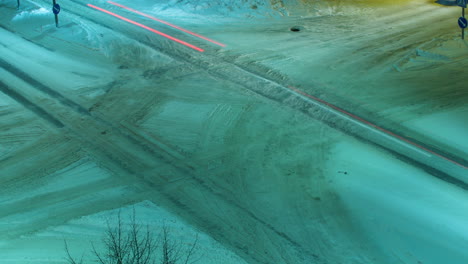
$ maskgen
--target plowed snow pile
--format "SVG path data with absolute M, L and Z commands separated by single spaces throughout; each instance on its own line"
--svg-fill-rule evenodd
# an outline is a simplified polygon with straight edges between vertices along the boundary
M 356 2 L 342 1 L 303 0 L 271 0 L 267 1 L 259 0 L 173 0 L 169 1 L 161 1 L 151 2 L 152 6 L 150 8 L 155 12 L 175 15 L 179 16 L 182 12 L 189 16 L 194 14 L 216 16 L 216 17 L 251 18 L 274 17 L 280 17 L 296 15 L 305 16 L 316 16 L 348 14 L 365 11 L 367 9 L 362 6 L 356 6 Z

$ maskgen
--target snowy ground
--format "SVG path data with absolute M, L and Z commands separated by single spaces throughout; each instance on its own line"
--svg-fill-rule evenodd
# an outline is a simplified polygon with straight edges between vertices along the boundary
M 18 11 L 13 1 L 1 0 L 0 5 L 0 232 L 0 264 L 64 263 L 63 239 L 68 240 L 75 255 L 90 251 L 90 242 L 98 244 L 107 223 L 119 210 L 127 217 L 135 207 L 138 220 L 158 230 L 168 222 L 175 238 L 188 245 L 199 234 L 200 263 L 398 263 L 451 264 L 466 263 L 468 256 L 462 246 L 468 239 L 466 204 L 468 145 L 466 70 L 468 63 L 468 48 L 455 24 L 460 10 L 456 7 L 442 7 L 424 0 L 404 1 L 224 1 L 220 0 L 122 1 L 118 2 L 226 44 L 220 47 L 102 1 L 88 2 L 205 49 L 201 53 L 86 6 L 87 2 L 79 0 L 63 3 L 59 30 L 54 27 L 49 1 L 24 2 Z M 442 157 L 381 132 L 372 136 L 367 125 L 352 127 L 349 120 L 342 121 L 330 110 L 316 110 L 303 98 L 277 88 L 292 87 L 322 99 L 370 122 L 404 136 Z M 415 157 L 412 153 L 431 156 L 436 162 Z M 300 32 L 289 31 L 292 26 L 300 27 Z M 393 149 L 382 142 L 395 142 Z
M 468 257 L 466 250 L 462 245 L 467 242 L 467 204 L 462 202 L 468 198 L 466 190 L 457 189 L 452 185 L 433 179 L 425 173 L 402 162 L 394 160 L 384 153 L 370 151 L 368 146 L 354 142 L 343 142 L 335 146 L 333 158 L 329 163 L 332 169 L 337 165 L 348 169 L 348 175 L 340 175 L 333 179 L 333 184 L 353 216 L 354 221 L 358 222 L 362 229 L 392 261 L 385 263 L 464 263 Z M 381 168 L 391 168 L 388 172 Z
M 199 260 L 203 263 L 246 263 L 241 258 L 225 248 L 206 234 L 200 232 L 182 221 L 176 216 L 147 200 L 134 205 L 87 216 L 72 220 L 63 225 L 47 228 L 30 236 L 24 236 L 18 239 L 11 240 L 2 245 L 2 263 L 64 263 L 65 256 L 64 251 L 64 240 L 66 240 L 72 256 L 79 260 L 82 256 L 87 263 L 96 258 L 91 252 L 93 245 L 102 248 L 100 244 L 103 237 L 102 230 L 107 230 L 107 223 L 114 224 L 120 212 L 124 226 L 130 225 L 133 212 L 138 216 L 137 223 L 142 226 L 148 226 L 154 233 L 155 238 L 159 237 L 158 231 L 164 227 L 168 228 L 171 235 L 171 239 L 183 245 L 183 254 L 197 240 L 193 260 Z M 13 224 L 12 219 L 3 224 Z M 206 252 L 210 252 L 210 256 L 205 256 Z

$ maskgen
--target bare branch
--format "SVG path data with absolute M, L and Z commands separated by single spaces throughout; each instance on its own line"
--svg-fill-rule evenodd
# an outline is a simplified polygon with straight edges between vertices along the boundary
M 191 247 L 189 251 L 186 256 L 184 264 L 189 264 L 189 262 L 192 257 L 193 253 L 194 254 L 196 246 L 197 246 L 199 235 L 198 237 L 198 233 L 197 232 L 195 239 L 195 241 L 193 242 Z M 190 262 L 190 263 L 194 263 L 199 260 L 195 260 L 197 261 Z
M 197 248 L 198 240 L 198 235 L 197 233 L 194 241 L 191 246 L 185 247 L 182 242 L 172 238 L 170 228 L 164 224 L 157 238 L 155 238 L 148 225 L 146 225 L 146 230 L 137 222 L 135 208 L 133 208 L 133 213 L 128 226 L 126 229 L 119 210 L 117 220 L 113 227 L 107 220 L 107 228 L 102 239 L 104 251 L 99 251 L 92 242 L 92 252 L 95 256 L 98 264 L 154 264 L 158 263 L 163 264 L 192 264 L 199 260 L 193 260 Z M 79 262 L 71 256 L 66 240 L 65 242 L 65 249 L 67 256 L 67 260 L 69 264 L 83 264 L 83 256 Z M 156 254 L 156 250 L 161 246 L 161 254 Z M 161 259 L 157 260 L 157 255 L 161 255 Z
M 97 258 L 100 264 L 105 264 L 105 262 L 101 256 L 96 249 L 93 243 L 92 246 L 92 250 L 94 254 Z M 108 256 L 110 253 L 111 252 L 108 252 Z M 109 247 L 108 250 L 110 250 Z
M 67 254 L 67 261 L 71 264 L 82 264 L 83 260 L 83 255 L 78 263 L 71 255 L 69 251 L 68 245 L 65 239 L 64 242 L 65 250 Z

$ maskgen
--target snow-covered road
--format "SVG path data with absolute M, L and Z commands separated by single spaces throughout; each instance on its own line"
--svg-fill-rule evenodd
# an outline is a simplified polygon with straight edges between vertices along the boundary
M 437 86 L 416 87 L 412 85 L 421 73 L 433 73 L 433 67 L 443 71 L 466 65 L 466 53 L 448 47 L 459 43 L 447 38 L 448 18 L 453 12 L 448 9 L 439 12 L 436 6 L 415 4 L 368 9 L 333 5 L 327 16 L 252 18 L 250 26 L 238 18 L 199 16 L 196 10 L 185 19 L 164 11 L 159 2 L 153 10 L 162 10 L 162 18 L 226 44 L 225 48 L 103 1 L 93 1 L 91 5 L 100 7 L 203 49 L 202 53 L 90 7 L 87 2 L 74 0 L 62 6 L 61 29 L 55 29 L 40 11 L 50 4 L 46 1 L 25 2 L 19 19 L 12 8 L 0 7 L 3 16 L 0 22 L 0 109 L 1 113 L 0 150 L 0 180 L 3 190 L 0 200 L 0 239 L 18 245 L 25 236 L 39 240 L 42 231 L 69 225 L 78 219 L 134 204 L 161 205 L 185 221 L 179 228 L 194 227 L 219 242 L 202 244 L 205 251 L 218 253 L 202 263 L 356 263 L 418 263 L 436 263 L 420 254 L 437 246 L 430 239 L 420 239 L 421 245 L 408 253 L 394 242 L 406 237 L 412 226 L 399 226 L 400 219 L 385 220 L 401 204 L 400 197 L 412 197 L 414 210 L 430 208 L 422 219 L 406 208 L 400 215 L 414 225 L 438 214 L 443 208 L 432 209 L 430 197 L 405 187 L 398 191 L 379 184 L 375 191 L 366 191 L 367 185 L 382 170 L 389 184 L 398 185 L 392 178 L 413 184 L 411 175 L 418 179 L 418 185 L 433 191 L 438 181 L 447 191 L 467 186 L 466 151 L 455 144 L 441 141 L 429 133 L 420 134 L 411 123 L 433 109 L 417 92 L 427 88 L 427 97 L 437 95 Z M 461 90 L 460 76 L 447 80 L 446 97 L 430 101 L 445 111 L 463 109 L 461 103 L 468 95 Z M 402 236 L 382 241 L 372 233 L 359 231 L 372 221 L 380 223 L 371 232 L 397 228 Z M 444 221 L 457 225 L 465 215 L 456 213 L 463 205 L 449 205 Z M 466 239 L 466 234 L 455 234 L 453 229 L 440 227 L 436 233 L 455 243 Z M 377 216 L 357 216 L 366 206 L 366 197 L 373 197 L 372 207 L 382 206 Z M 440 256 L 456 251 L 451 263 L 459 263 L 467 255 L 452 248 L 447 251 L 440 250 Z M 428 33 L 420 30 L 432 18 L 440 22 Z M 289 32 L 291 23 L 302 23 L 303 33 Z M 156 16 L 144 2 L 131 6 Z M 379 190 L 399 198 L 392 203 L 382 195 L 374 195 Z M 11 253 L 7 263 L 26 263 Z M 60 262 L 60 251 L 44 261 Z M 454 197 L 439 195 L 448 204 Z M 439 45 L 449 51 L 438 56 Z M 274 4 L 284 15 L 286 6 Z M 166 7 L 170 11 L 177 6 L 171 1 Z M 252 5 L 248 7 L 258 11 L 265 7 Z M 433 11 L 430 19 L 420 14 Z M 376 169 L 375 164 L 385 164 L 385 168 Z M 458 187 L 445 187 L 448 181 Z M 458 199 L 466 199 L 462 193 L 457 193 Z M 466 139 L 459 137 L 462 147 Z M 430 34 L 438 35 L 435 42 Z M 410 100 L 416 105 L 405 105 Z M 378 35 L 384 26 L 386 32 Z

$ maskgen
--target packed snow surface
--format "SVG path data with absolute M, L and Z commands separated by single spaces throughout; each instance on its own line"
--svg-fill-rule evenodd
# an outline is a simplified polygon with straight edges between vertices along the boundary
M 455 23 L 460 14 L 460 7 L 444 7 L 425 0 L 402 1 L 222 0 L 117 1 L 121 5 L 146 13 L 147 17 L 103 0 L 63 2 L 57 29 L 48 0 L 22 1 L 18 11 L 13 0 L 0 2 L 0 252 L 0 264 L 65 264 L 64 240 L 68 241 L 72 254 L 92 259 L 91 243 L 102 248 L 101 237 L 120 212 L 126 222 L 135 210 L 137 221 L 157 232 L 166 225 L 177 242 L 189 247 L 198 233 L 198 263 L 288 263 L 303 264 L 389 263 L 463 264 L 468 256 L 462 245 L 468 240 L 467 217 L 468 112 L 466 106 L 468 95 L 465 70 L 468 65 L 468 47 Z M 155 17 L 227 45 L 223 47 L 149 18 Z M 88 3 L 128 19 L 124 20 L 88 6 Z M 203 53 L 182 45 L 181 41 L 204 49 Z

